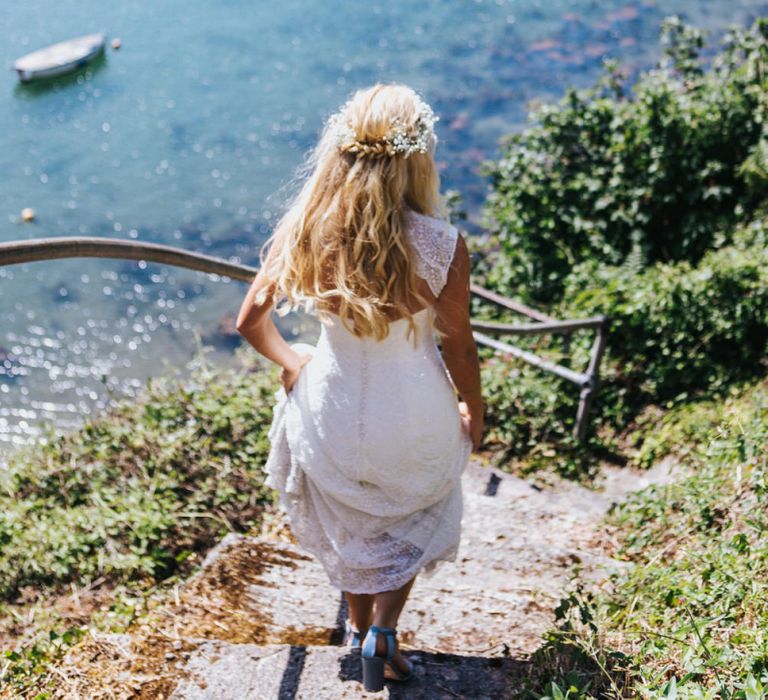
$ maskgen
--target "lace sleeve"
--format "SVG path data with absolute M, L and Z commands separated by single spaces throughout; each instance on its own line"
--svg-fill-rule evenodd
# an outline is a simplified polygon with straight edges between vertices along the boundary
M 458 231 L 455 226 L 446 221 L 423 215 L 413 212 L 409 212 L 409 234 L 411 243 L 415 253 L 417 274 L 427 282 L 433 294 L 437 297 L 446 283 L 448 271 L 452 262 L 458 237 Z

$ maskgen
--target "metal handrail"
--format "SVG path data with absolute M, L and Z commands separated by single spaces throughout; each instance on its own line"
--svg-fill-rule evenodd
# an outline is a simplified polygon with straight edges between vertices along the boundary
M 527 306 L 517 301 L 501 295 L 493 291 L 476 284 L 471 284 L 470 289 L 471 293 L 487 301 L 489 301 L 499 306 L 506 308 L 533 319 L 542 322 L 551 322 L 557 320 L 544 313 Z
M 577 319 L 517 325 L 491 321 L 477 320 L 472 321 L 472 327 L 478 330 L 492 332 L 503 335 L 536 335 L 545 333 L 556 334 L 569 334 L 577 330 L 599 327 L 603 321 L 602 315 L 583 319 Z
M 479 298 L 533 319 L 539 323 L 518 325 L 473 319 L 472 325 L 476 342 L 513 356 L 574 383 L 580 387 L 580 399 L 573 435 L 580 441 L 585 439 L 589 409 L 599 384 L 599 369 L 610 320 L 606 315 L 580 319 L 558 320 L 519 302 L 472 283 L 469 291 Z M 98 237 L 75 236 L 20 240 L 0 243 L 0 266 L 36 261 L 78 257 L 101 257 L 149 261 L 177 266 L 248 282 L 253 280 L 259 269 L 255 267 L 162 244 Z M 481 331 L 507 335 L 561 334 L 567 336 L 579 330 L 596 329 L 596 336 L 590 355 L 590 361 L 586 372 L 582 373 L 544 359 L 534 353 L 490 337 Z
M 534 353 L 494 339 L 482 333 L 477 332 L 473 333 L 476 341 L 482 344 L 493 348 L 504 353 L 512 355 L 542 369 L 543 369 L 574 383 L 581 387 L 588 386 L 591 381 L 590 375 L 572 370 L 540 357 Z
M 581 443 L 586 439 L 588 417 L 591 405 L 600 383 L 600 364 L 604 352 L 611 318 L 605 315 L 579 319 L 558 320 L 523 304 L 475 284 L 470 284 L 470 291 L 482 299 L 540 322 L 522 325 L 475 319 L 471 321 L 474 337 L 477 343 L 490 347 L 499 352 L 510 355 L 576 384 L 580 389 L 580 395 L 573 435 Z M 491 337 L 480 331 L 503 335 L 519 335 L 560 334 L 564 336 L 566 353 L 570 347 L 569 340 L 571 333 L 586 329 L 594 329 L 596 333 L 590 353 L 590 358 L 586 372 L 578 372 L 541 357 L 529 351 Z
M 0 266 L 33 261 L 78 257 L 100 257 L 152 261 L 230 277 L 243 281 L 252 281 L 259 269 L 240 263 L 234 263 L 200 253 L 194 253 L 168 245 L 127 240 L 98 237 L 54 237 L 29 240 L 12 241 L 0 244 Z

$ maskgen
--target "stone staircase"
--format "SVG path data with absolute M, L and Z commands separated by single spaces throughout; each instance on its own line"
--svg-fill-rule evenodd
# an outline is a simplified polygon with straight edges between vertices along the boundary
M 61 668 L 62 684 L 60 697 L 201 700 L 358 698 L 364 695 L 359 658 L 339 646 L 346 610 L 342 595 L 330 586 L 320 565 L 292 542 L 288 528 L 278 527 L 255 538 L 231 534 L 209 553 L 199 572 L 128 635 L 91 635 L 71 651 Z M 448 698 L 510 698 L 528 671 L 527 656 L 541 644 L 541 636 L 553 622 L 553 609 L 567 590 L 576 564 L 583 573 L 598 577 L 617 563 L 607 557 L 597 535 L 599 521 L 614 499 L 654 478 L 654 474 L 608 476 L 608 490 L 602 494 L 565 481 L 546 489 L 472 461 L 463 477 L 465 505 L 462 542 L 457 562 L 442 565 L 431 577 L 419 576 L 398 626 L 401 648 L 415 664 L 415 678 L 406 684 L 387 683 L 385 690 L 367 697 Z

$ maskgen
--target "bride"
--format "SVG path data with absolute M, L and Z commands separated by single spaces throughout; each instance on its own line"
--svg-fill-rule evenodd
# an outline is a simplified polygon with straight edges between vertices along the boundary
M 397 649 L 396 624 L 418 572 L 431 575 L 439 562 L 456 560 L 462 513 L 461 474 L 484 432 L 478 356 L 469 321 L 469 257 L 465 241 L 444 217 L 435 156 L 434 112 L 410 87 L 394 84 L 378 84 L 358 92 L 328 121 L 308 163 L 309 175 L 262 251 L 262 265 L 243 301 L 237 320 L 238 331 L 257 351 L 283 368 L 271 428 L 266 484 L 277 489 L 298 543 L 320 560 L 331 582 L 343 591 L 349 607 L 346 642 L 361 653 L 365 690 L 381 690 L 385 678 L 407 680 L 413 665 Z M 282 301 L 278 314 L 302 307 L 317 315 L 322 325 L 316 346 L 286 343 L 271 319 L 271 311 Z

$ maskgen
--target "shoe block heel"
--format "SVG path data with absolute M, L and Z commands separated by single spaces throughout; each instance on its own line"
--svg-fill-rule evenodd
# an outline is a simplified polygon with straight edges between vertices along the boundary
M 362 662 L 363 681 L 364 689 L 369 692 L 377 692 L 383 689 L 384 685 L 384 667 L 385 661 L 383 657 L 368 657 L 364 656 L 361 658 Z

